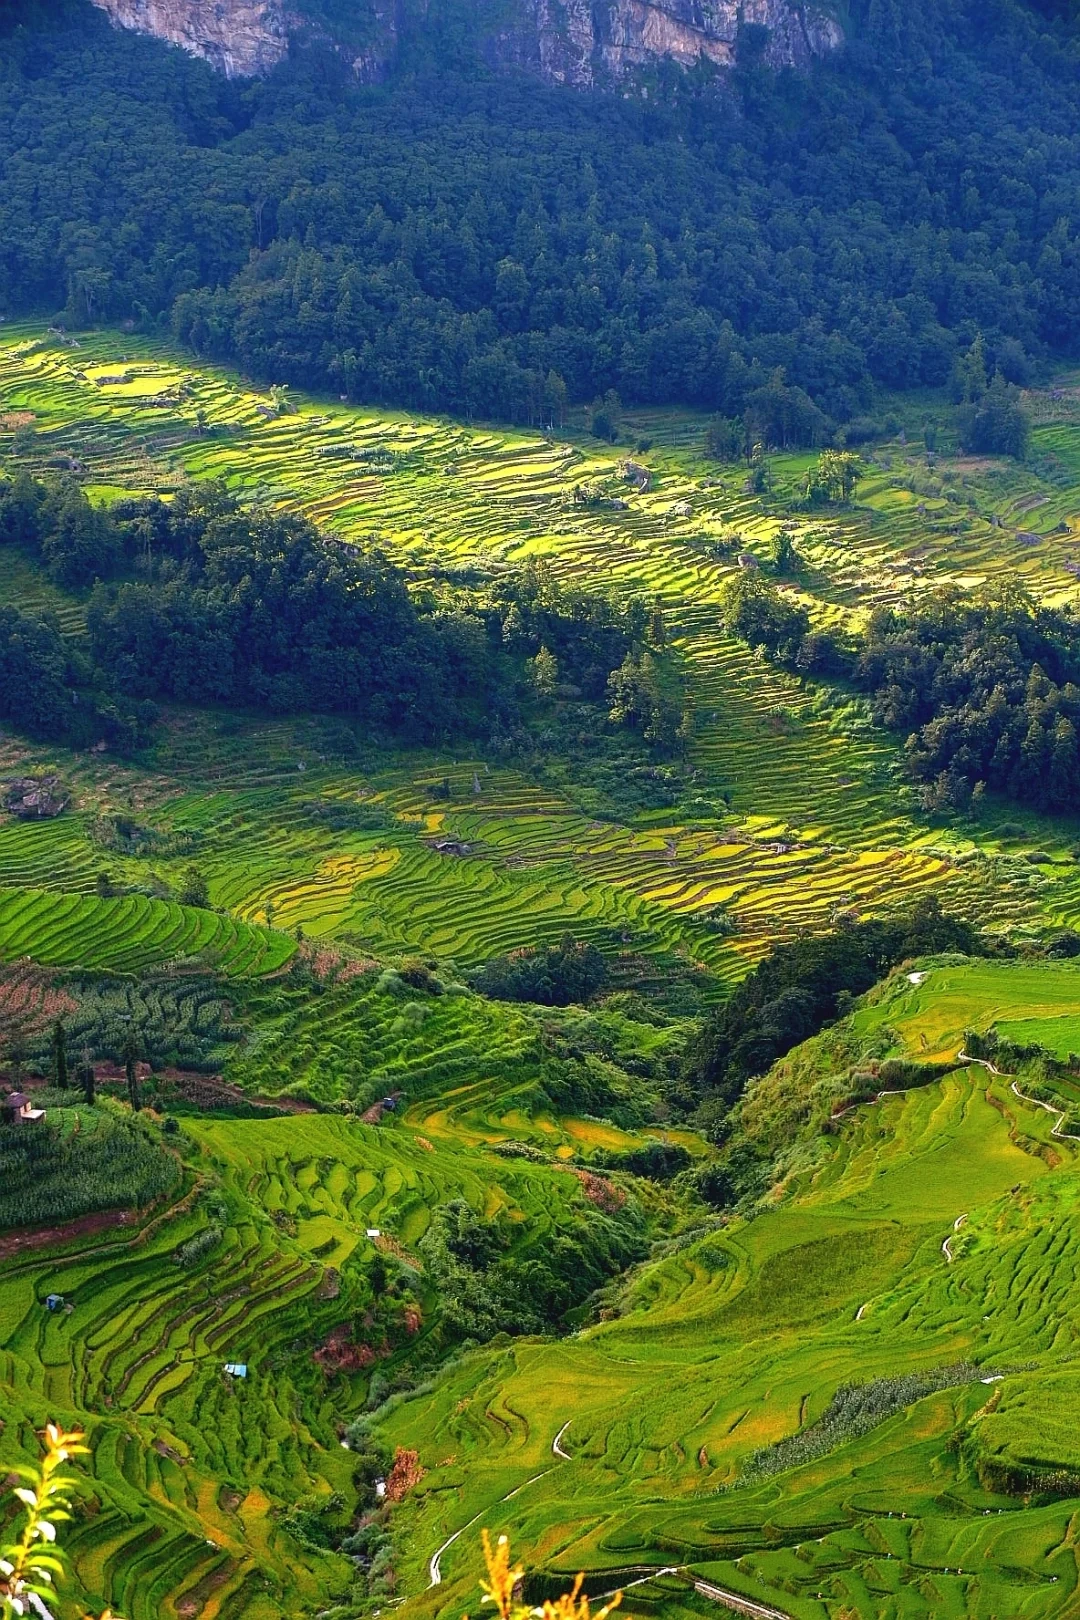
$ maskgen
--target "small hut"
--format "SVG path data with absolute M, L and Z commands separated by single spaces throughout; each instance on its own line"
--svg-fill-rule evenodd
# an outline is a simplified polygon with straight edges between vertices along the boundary
M 11 1124 L 23 1124 L 36 1122 L 44 1119 L 46 1110 L 33 1107 L 31 1099 L 24 1093 L 15 1091 L 0 1100 L 0 1121 Z

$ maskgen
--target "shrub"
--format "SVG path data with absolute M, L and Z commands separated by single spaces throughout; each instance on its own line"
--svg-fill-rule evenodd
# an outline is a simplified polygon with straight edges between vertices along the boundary
M 598 1156 L 598 1163 L 609 1169 L 624 1171 L 659 1182 L 668 1182 L 691 1164 L 691 1155 L 685 1147 L 657 1139 L 651 1139 L 640 1147 L 624 1153 L 605 1153 Z
M 211 1224 L 176 1249 L 173 1255 L 174 1262 L 183 1269 L 192 1269 L 221 1243 L 224 1234 L 221 1225 Z
M 13 1485 L 23 1508 L 15 1523 L 6 1527 L 6 1534 L 15 1538 L 0 1545 L 0 1620 L 13 1620 L 31 1613 L 49 1614 L 45 1600 L 54 1600 L 54 1578 L 64 1573 L 65 1555 L 57 1542 L 56 1527 L 71 1520 L 72 1477 L 61 1470 L 71 1457 L 89 1454 L 80 1431 L 65 1432 L 50 1422 L 44 1433 L 45 1456 L 37 1468 L 17 1465 L 9 1470 L 8 1485 Z M 101 1620 L 116 1620 L 108 1611 Z

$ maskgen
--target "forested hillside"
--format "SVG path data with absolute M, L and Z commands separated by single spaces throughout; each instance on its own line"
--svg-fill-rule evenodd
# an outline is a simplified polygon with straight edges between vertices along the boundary
M 531 421 L 559 421 L 567 404 L 616 390 L 624 402 L 682 402 L 744 417 L 762 441 L 812 443 L 872 408 L 875 389 L 944 384 L 980 329 L 992 371 L 1019 383 L 1046 357 L 1073 354 L 1080 334 L 1080 260 L 1072 224 L 1080 211 L 1080 139 L 1074 122 L 1080 50 L 1067 8 L 1008 0 L 872 0 L 851 6 L 847 47 L 802 75 L 768 69 L 760 30 L 744 29 L 733 73 L 658 67 L 632 92 L 586 94 L 488 70 L 470 47 L 468 11 L 436 6 L 384 85 L 362 88 L 329 48 L 298 51 L 265 82 L 230 83 L 181 53 L 113 30 L 87 0 L 14 0 L 0 20 L 0 313 L 49 312 L 72 325 L 106 319 L 171 330 L 204 356 L 235 360 L 257 377 L 418 408 Z

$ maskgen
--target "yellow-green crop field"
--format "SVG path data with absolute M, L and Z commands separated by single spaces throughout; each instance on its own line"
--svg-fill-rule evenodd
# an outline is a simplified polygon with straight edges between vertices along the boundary
M 547 438 L 300 398 L 286 415 L 232 374 L 192 364 L 150 338 L 101 333 L 70 343 L 12 326 L 0 338 L 0 400 L 9 411 L 35 413 L 31 444 L 19 461 L 36 471 L 72 458 L 102 500 L 125 490 L 167 493 L 187 478 L 220 477 L 246 497 L 304 513 L 342 537 L 377 542 L 421 580 L 431 568 L 546 557 L 561 575 L 658 597 L 681 655 L 697 717 L 692 786 L 674 809 L 621 822 L 595 819 L 587 796 L 543 787 L 490 759 L 404 754 L 369 769 L 334 768 L 316 726 L 174 720 L 152 776 L 135 780 L 113 761 L 61 761 L 79 779 L 79 813 L 60 828 L 0 832 L 0 885 L 30 883 L 45 869 L 56 885 L 86 893 L 103 863 L 85 832 L 94 814 L 133 797 L 163 831 L 198 839 L 214 902 L 245 921 L 262 920 L 381 952 L 419 950 L 471 965 L 500 950 L 573 931 L 581 938 L 626 938 L 637 951 L 678 954 L 723 982 L 741 975 L 770 943 L 803 927 L 826 927 L 836 910 L 885 913 L 930 890 L 989 925 L 1036 930 L 1080 916 L 1079 826 L 991 808 L 976 826 L 933 827 L 914 810 L 894 740 L 873 727 L 859 701 L 841 704 L 815 684 L 769 668 L 719 630 L 717 594 L 736 564 L 714 557 L 717 539 L 759 549 L 783 525 L 807 562 L 795 589 L 824 621 L 951 579 L 971 584 L 1008 572 L 1055 602 L 1073 591 L 1080 521 L 1080 420 L 1071 388 L 1040 399 L 1033 466 L 1014 470 L 989 462 L 944 462 L 934 470 L 940 496 L 908 489 L 929 477 L 917 453 L 898 441 L 879 449 L 851 512 L 790 519 L 744 491 L 742 472 L 700 460 L 700 424 L 656 413 L 635 424 L 652 438 L 650 490 L 632 491 L 618 477 L 622 452 L 572 433 Z M 381 834 L 333 835 L 303 812 L 305 804 L 360 795 L 388 811 Z M 573 503 L 572 489 L 584 480 L 619 490 L 625 510 L 591 511 Z M 7 599 L 51 606 L 11 562 L 0 581 Z M 807 457 L 777 459 L 778 489 L 799 481 Z M 439 834 L 471 844 L 467 862 L 432 852 Z M 434 812 L 428 789 L 447 775 L 453 798 Z M 110 859 L 119 874 L 137 880 L 147 872 Z M 374 450 L 394 453 L 385 463 L 359 459 Z M 79 602 L 58 603 L 76 626 Z

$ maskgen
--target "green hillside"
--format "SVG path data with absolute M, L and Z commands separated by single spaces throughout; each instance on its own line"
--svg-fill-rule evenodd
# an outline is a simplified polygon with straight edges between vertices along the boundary
M 390 1519 L 399 1591 L 417 1613 L 451 1613 L 472 1599 L 480 1529 L 509 1530 L 533 1567 L 570 1573 L 675 1565 L 793 1615 L 1071 1613 L 1078 1575 L 1067 1544 L 1077 1461 L 1060 1410 L 1071 1384 L 1074 1146 L 1052 1134 L 1054 1117 L 979 1068 L 960 1065 L 942 1081 L 855 1108 L 777 1208 L 724 1221 L 640 1186 L 628 1193 L 654 1237 L 653 1257 L 608 1290 L 601 1318 L 566 1338 L 505 1338 L 469 1351 L 408 1393 L 424 1364 L 439 1365 L 440 1310 L 423 1241 L 435 1209 L 458 1197 L 484 1218 L 509 1221 L 516 1251 L 541 1253 L 560 1223 L 580 1221 L 589 1190 L 567 1171 L 604 1146 L 632 1146 L 638 1135 L 546 1114 L 513 1057 L 524 1014 L 495 1019 L 471 999 L 454 1003 L 459 1038 L 448 1047 L 441 1008 L 413 1039 L 427 1054 L 413 1069 L 390 1027 L 344 986 L 336 994 L 386 1073 L 418 1094 L 395 1125 L 313 1113 L 266 1120 L 183 1117 L 180 1154 L 198 1179 L 137 1238 L 113 1228 L 5 1257 L 4 1350 L 8 1448 L 48 1414 L 90 1422 L 96 1506 L 69 1537 L 79 1583 L 91 1601 L 108 1598 L 137 1620 L 163 1610 L 244 1616 L 312 1612 L 350 1584 L 348 1563 L 297 1538 L 296 1500 L 331 1528 L 350 1514 L 352 1465 L 336 1438 L 372 1388 L 372 1371 L 331 1373 L 312 1359 L 339 1329 L 391 1337 L 374 1362 L 382 1393 L 405 1390 L 376 1414 L 382 1440 L 418 1453 L 424 1477 Z M 938 1038 L 963 975 L 979 978 L 983 1018 L 1026 1007 L 1034 994 L 1064 1020 L 1080 1017 L 1080 981 L 1070 965 L 934 967 L 916 991 L 898 974 L 902 1048 Z M 370 1269 L 379 1247 L 417 1300 L 418 1327 L 393 1327 L 400 1306 L 385 1297 L 373 1324 Z M 828 1422 L 836 1391 L 854 1383 L 872 1391 L 870 1422 Z M 190 1269 L 174 1258 L 209 1222 L 220 1235 Z M 679 1607 L 681 1588 L 635 1588 L 634 1605 Z M 489 1147 L 502 1139 L 534 1143 L 535 1161 L 498 1158 Z M 874 1000 L 851 1017 L 852 1039 L 862 1039 L 879 1008 Z M 338 1014 L 307 1038 L 326 1055 Z M 56 1291 L 74 1308 L 54 1316 L 43 1306 Z M 222 1373 L 225 1360 L 249 1364 L 242 1383 Z M 434 1586 L 430 1561 L 450 1537 Z
M 39 1090 L 49 1116 L 35 1221 L 0 1230 L 0 1462 L 29 1458 L 46 1419 L 87 1426 L 89 1485 L 67 1536 L 73 1571 L 63 1602 L 138 1620 L 344 1620 L 399 1605 L 407 1615 L 456 1617 L 475 1603 L 481 1530 L 509 1531 L 540 1598 L 581 1568 L 597 1592 L 625 1583 L 631 1613 L 706 1615 L 731 1591 L 796 1620 L 1071 1614 L 1080 1585 L 1071 1536 L 1080 1476 L 1072 1435 L 1076 1051 L 1080 1049 L 1080 966 L 1074 957 L 1080 827 L 989 793 L 966 809 L 924 809 L 898 737 L 848 685 L 777 666 L 720 628 L 723 590 L 785 530 L 801 561 L 778 587 L 819 625 L 858 629 L 876 606 L 1019 574 L 1039 601 L 1068 601 L 1080 504 L 1080 428 L 1070 379 L 1029 398 L 1035 451 L 1024 465 L 927 453 L 913 415 L 867 449 L 852 505 L 800 506 L 812 457 L 775 454 L 768 489 L 749 492 L 747 467 L 704 458 L 704 418 L 658 412 L 632 419 L 633 452 L 569 428 L 554 438 L 297 398 L 286 412 L 230 372 L 195 368 L 143 336 L 4 327 L 0 347 L 4 469 L 76 476 L 102 506 L 217 476 L 248 501 L 310 516 L 347 543 L 376 538 L 415 592 L 465 593 L 530 557 L 549 560 L 556 578 L 657 600 L 696 724 L 684 747 L 665 754 L 601 721 L 581 740 L 572 698 L 555 695 L 507 753 L 482 733 L 422 748 L 335 715 L 277 715 L 165 703 L 149 739 L 127 754 L 3 737 L 3 777 L 56 776 L 69 803 L 54 820 L 0 819 L 0 1036 L 7 1079 L 47 1080 L 58 1019 L 68 1031 L 72 1088 Z M 687 1037 L 776 946 L 906 912 L 930 897 L 974 926 L 979 951 L 910 960 L 793 1045 L 719 1123 L 687 1093 Z M 600 952 L 608 979 L 587 1005 L 552 1006 L 481 996 L 478 969 L 569 937 Z M 79 651 L 91 592 L 59 589 L 14 543 L 0 548 L 0 606 L 53 612 L 67 645 Z M 133 1042 L 144 1134 L 125 1146 Z M 109 1155 L 127 1154 L 123 1196 L 109 1204 Z M 649 468 L 648 489 L 626 480 L 627 457 Z M 96 1064 L 97 1100 L 85 1100 L 84 1054 Z M 72 1225 L 68 1176 L 88 1213 Z

